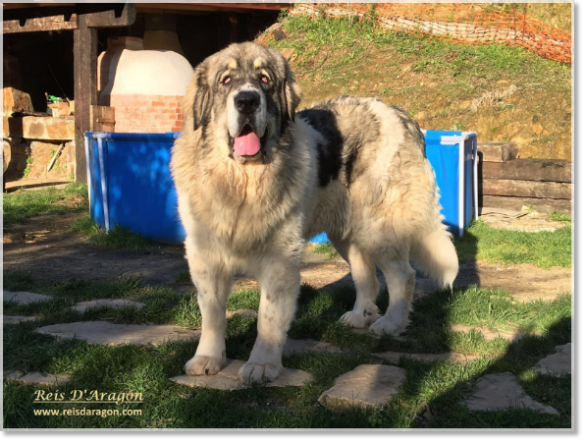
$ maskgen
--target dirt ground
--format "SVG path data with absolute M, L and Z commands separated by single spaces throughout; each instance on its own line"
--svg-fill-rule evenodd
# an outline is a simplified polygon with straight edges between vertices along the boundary
M 58 217 L 43 215 L 32 218 L 24 224 L 10 226 L 4 229 L 4 271 L 10 272 L 18 270 L 32 273 L 39 280 L 64 280 L 70 278 L 96 280 L 120 277 L 138 277 L 146 285 L 167 285 L 182 291 L 191 290 L 191 283 L 176 283 L 178 275 L 188 270 L 183 247 L 174 245 L 156 245 L 141 251 L 125 251 L 104 249 L 93 245 L 85 237 L 70 233 L 71 223 L 84 214 L 68 214 Z M 563 293 L 572 292 L 571 269 L 559 268 L 541 269 L 529 264 L 501 266 L 482 262 L 472 263 L 462 263 L 455 285 L 462 286 L 474 283 L 485 288 L 504 289 L 521 302 L 537 299 L 553 300 Z M 353 285 L 349 265 L 339 257 L 327 262 L 322 255 L 314 253 L 308 245 L 302 269 L 302 281 L 320 290 L 339 285 Z M 417 273 L 415 297 L 424 296 L 437 288 L 436 284 Z M 234 289 L 258 287 L 255 281 L 240 275 L 235 278 Z M 384 284 L 383 275 L 378 270 L 378 279 Z M 520 223 L 524 226 L 530 218 L 524 218 Z

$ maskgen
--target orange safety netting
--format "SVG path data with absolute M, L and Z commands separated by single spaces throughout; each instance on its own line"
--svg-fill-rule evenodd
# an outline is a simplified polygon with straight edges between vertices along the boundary
M 520 5 L 516 8 L 498 8 L 488 4 L 413 4 L 379 3 L 375 4 L 353 3 L 333 4 L 295 4 L 294 8 L 290 11 L 291 15 L 301 15 L 334 17 L 357 16 L 361 19 L 369 16 L 375 19 L 378 25 L 386 29 L 424 36 L 428 36 L 460 43 L 483 44 L 496 43 L 524 47 L 546 58 L 568 64 L 572 62 L 572 42 L 571 33 L 545 24 L 527 14 L 524 5 Z

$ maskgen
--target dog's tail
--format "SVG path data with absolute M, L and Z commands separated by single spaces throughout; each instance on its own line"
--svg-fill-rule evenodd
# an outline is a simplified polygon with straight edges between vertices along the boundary
M 453 243 L 451 234 L 447 231 L 445 226 L 441 224 L 433 231 L 424 237 L 414 240 L 411 246 L 411 257 L 413 260 L 427 276 L 437 280 L 443 288 L 452 288 L 459 269 L 458 257 Z

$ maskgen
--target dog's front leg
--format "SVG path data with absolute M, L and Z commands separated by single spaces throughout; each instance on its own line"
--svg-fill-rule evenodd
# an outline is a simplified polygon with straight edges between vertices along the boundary
M 202 254 L 194 248 L 187 245 L 186 248 L 190 271 L 194 283 L 197 289 L 197 297 L 202 319 L 201 337 L 194 357 L 187 362 L 184 369 L 188 375 L 212 375 L 220 371 L 225 365 L 226 358 L 225 345 L 225 338 L 227 322 L 226 317 L 226 307 L 227 299 L 231 291 L 232 275 L 227 270 L 222 262 L 210 258 L 211 254 Z
M 258 319 L 258 335 L 248 361 L 240 370 L 239 374 L 244 383 L 265 383 L 275 380 L 279 375 L 282 369 L 282 354 L 287 332 L 294 317 L 297 299 L 300 287 L 300 265 L 297 259 L 289 259 L 281 257 L 267 256 L 257 278 L 261 288 L 261 296 Z

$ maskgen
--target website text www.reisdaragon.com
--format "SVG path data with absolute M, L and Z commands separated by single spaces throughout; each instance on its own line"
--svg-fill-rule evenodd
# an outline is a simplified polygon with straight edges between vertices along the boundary
M 142 409 L 129 409 L 125 408 L 121 410 L 119 409 L 89 409 L 84 407 L 80 409 L 74 408 L 69 408 L 61 410 L 59 409 L 34 409 L 34 416 L 65 416 L 69 417 L 82 416 L 98 416 L 102 417 L 121 416 L 142 416 Z

